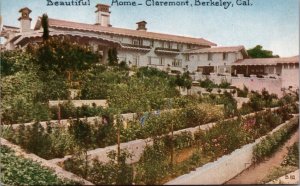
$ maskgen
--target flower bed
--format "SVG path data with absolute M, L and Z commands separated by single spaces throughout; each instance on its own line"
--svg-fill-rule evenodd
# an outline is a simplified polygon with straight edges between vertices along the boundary
M 254 147 L 253 153 L 254 157 L 254 162 L 258 162 L 262 161 L 266 158 L 271 156 L 272 155 L 277 151 L 279 147 L 283 145 L 285 141 L 289 139 L 292 133 L 294 132 L 299 128 L 298 123 L 296 124 L 286 126 L 282 129 L 279 130 L 274 133 L 267 136 L 267 137 Z
M 75 185 L 79 183 L 67 180 L 63 180 L 57 177 L 52 171 L 48 169 L 43 167 L 37 163 L 30 160 L 15 156 L 14 152 L 7 147 L 1 146 L 0 152 L 1 158 L 1 183 L 9 185 Z

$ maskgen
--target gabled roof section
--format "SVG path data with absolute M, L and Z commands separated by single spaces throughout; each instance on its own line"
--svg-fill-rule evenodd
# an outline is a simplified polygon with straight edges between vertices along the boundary
M 286 64 L 294 64 L 299 63 L 299 55 L 297 56 L 281 58 L 261 58 L 247 59 L 239 60 L 232 64 L 234 66 L 241 66 L 258 65 L 269 65 Z
M 248 56 L 248 54 L 244 46 L 228 46 L 226 47 L 216 47 L 208 48 L 194 49 L 185 51 L 184 53 L 189 54 L 193 54 L 210 53 L 221 53 L 238 52 L 242 52 L 243 55 L 246 59 Z
M 194 49 L 185 51 L 185 53 L 193 54 L 202 53 L 216 53 L 233 52 L 237 52 L 243 50 L 245 50 L 244 46 L 230 46 L 226 47 L 214 47 L 210 48 Z
M 90 24 L 73 22 L 69 21 L 55 19 L 49 18 L 49 27 L 56 28 L 70 29 L 77 30 L 94 32 L 112 34 L 134 37 L 140 37 L 142 38 L 158 40 L 175 42 L 199 45 L 212 47 L 210 46 L 216 46 L 216 44 L 202 38 L 196 38 L 167 34 L 151 32 L 143 32 L 135 30 L 129 29 L 120 28 L 112 27 L 102 27 L 104 26 Z M 40 23 L 41 19 L 38 19 L 35 29 L 36 30 L 40 29 L 41 24 Z
M 20 31 L 21 30 L 17 27 L 4 25 L 3 26 L 0 31 L 0 37 L 8 37 L 8 35 L 10 32 L 19 33 Z

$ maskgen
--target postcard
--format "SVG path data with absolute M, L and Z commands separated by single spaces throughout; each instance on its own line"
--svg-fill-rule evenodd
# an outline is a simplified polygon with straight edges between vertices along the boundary
M 0 185 L 206 185 L 299 184 L 299 0 L 92 0 L 1 0 L 0 5 L 1 113 L 1 172 Z

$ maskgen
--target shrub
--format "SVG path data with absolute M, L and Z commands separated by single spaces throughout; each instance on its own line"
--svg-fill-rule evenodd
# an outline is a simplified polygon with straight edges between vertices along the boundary
M 220 86 L 219 84 L 219 88 L 228 89 L 229 88 L 231 84 L 225 80 L 222 80 Z
M 194 127 L 200 125 L 206 124 L 207 123 L 216 121 L 222 119 L 224 116 L 223 110 L 222 108 L 218 106 L 214 106 L 210 104 L 199 104 L 195 105 L 191 105 L 186 108 L 182 109 L 181 114 L 182 120 L 186 125 L 188 127 Z
M 218 87 L 217 86 L 217 85 L 209 79 L 208 78 L 206 79 L 201 81 L 200 79 L 199 83 L 200 81 L 200 87 L 205 88 L 210 88 L 210 89 Z
M 1 146 L 0 152 L 1 156 L 1 178 L 0 176 L 1 183 L 8 185 L 71 185 L 80 184 L 69 180 L 63 180 L 59 178 L 55 175 L 53 171 L 41 166 L 36 162 L 16 156 L 14 152 L 5 146 Z
M 281 165 L 286 166 L 297 166 L 298 168 L 299 164 L 299 142 L 295 142 L 291 147 L 288 147 L 288 153 L 281 164 Z
M 237 89 L 237 96 L 240 97 L 247 97 L 249 92 L 248 88 L 245 86 L 244 86 L 243 90 L 242 90 L 238 88 Z
M 135 178 L 135 183 L 148 185 L 159 184 L 161 180 L 165 177 L 168 171 L 168 166 L 166 152 L 164 147 L 160 144 L 156 142 L 154 142 L 153 146 L 147 146 L 144 151 L 142 156 L 137 166 L 137 170 L 136 172 L 137 174 Z
M 286 140 L 290 138 L 290 134 L 291 134 L 296 130 L 298 129 L 298 122 L 293 122 L 270 135 L 269 135 L 253 148 L 253 157 L 254 155 L 253 161 L 255 162 L 259 162 L 263 160 L 267 157 L 270 157 Z
M 89 163 L 85 152 L 78 153 L 70 159 L 64 162 L 64 167 L 65 169 L 74 173 L 98 185 L 108 185 L 106 184 L 113 185 L 113 184 L 120 185 L 131 185 L 133 181 L 133 169 L 132 165 L 126 164 L 126 160 L 132 156 L 126 151 L 121 151 L 119 160 L 116 159 L 117 155 L 115 151 L 112 151 L 108 153 L 109 160 L 110 159 L 108 163 L 99 162 L 97 159 L 91 160 L 93 161 Z

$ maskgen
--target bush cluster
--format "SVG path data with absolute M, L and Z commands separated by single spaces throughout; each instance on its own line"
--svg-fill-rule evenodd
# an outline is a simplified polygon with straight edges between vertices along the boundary
M 15 155 L 14 151 L 5 146 L 1 146 L 0 150 L 1 160 L 1 175 L 0 180 L 2 184 L 9 185 L 76 185 L 80 184 L 73 181 L 67 180 L 63 180 L 59 178 L 55 175 L 53 171 L 41 166 L 40 164 L 31 160 L 26 159 Z

